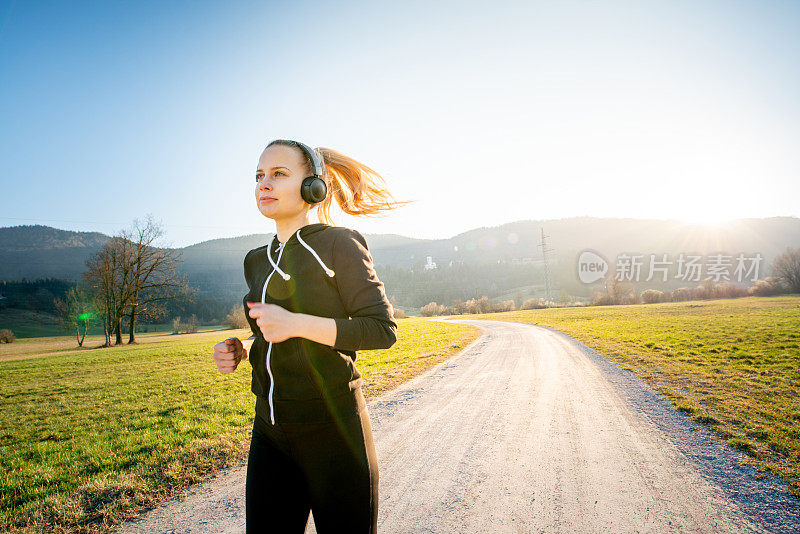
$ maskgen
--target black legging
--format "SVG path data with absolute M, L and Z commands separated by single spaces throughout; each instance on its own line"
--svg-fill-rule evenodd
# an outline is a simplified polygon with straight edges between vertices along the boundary
M 291 423 L 276 421 L 275 426 L 256 412 L 249 454 L 246 479 L 246 530 L 247 534 L 266 533 L 304 533 L 309 517 L 309 511 L 313 510 L 314 523 L 318 534 L 346 532 L 356 534 L 377 532 L 378 486 L 378 468 L 369 416 L 364 405 L 358 413 L 343 417 L 340 422 L 310 423 Z

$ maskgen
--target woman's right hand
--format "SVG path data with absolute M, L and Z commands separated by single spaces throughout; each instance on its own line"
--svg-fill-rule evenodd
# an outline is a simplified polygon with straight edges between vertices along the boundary
M 237 367 L 240 362 L 247 359 L 247 351 L 240 340 L 236 336 L 225 340 L 215 345 L 214 350 L 213 357 L 220 373 L 232 373 Z

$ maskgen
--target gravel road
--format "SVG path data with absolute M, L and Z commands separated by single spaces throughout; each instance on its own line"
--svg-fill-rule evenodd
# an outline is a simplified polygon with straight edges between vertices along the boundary
M 509 322 L 451 319 L 481 327 L 482 335 L 458 354 L 368 403 L 379 462 L 379 531 L 388 533 L 581 532 L 725 532 L 800 532 L 800 500 L 785 494 L 785 482 L 772 475 L 765 476 L 750 465 L 741 465 L 746 456 L 709 438 L 707 429 L 676 411 L 669 402 L 639 379 L 577 341 L 550 328 Z M 207 482 L 190 488 L 179 498 L 113 530 L 120 533 L 244 533 L 244 493 L 245 465 L 228 469 Z M 315 532 L 311 519 L 307 532 Z

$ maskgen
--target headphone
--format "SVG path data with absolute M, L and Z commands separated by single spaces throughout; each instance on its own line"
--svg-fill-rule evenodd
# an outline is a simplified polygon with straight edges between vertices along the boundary
M 302 142 L 292 140 L 282 139 L 277 141 L 281 141 L 288 142 L 302 149 L 308 156 L 312 163 L 313 171 L 313 175 L 303 179 L 301 186 L 301 196 L 303 200 L 309 204 L 313 204 L 321 202 L 327 197 L 327 185 L 323 178 L 325 169 L 324 161 L 322 155 L 318 152 Z

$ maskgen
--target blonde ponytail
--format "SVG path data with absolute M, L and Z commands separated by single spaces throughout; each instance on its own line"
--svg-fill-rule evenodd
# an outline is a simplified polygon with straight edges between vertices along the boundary
M 348 214 L 356 216 L 369 216 L 378 214 L 385 211 L 391 210 L 414 201 L 396 201 L 386 187 L 384 178 L 371 168 L 350 157 L 330 148 L 318 147 L 318 151 L 323 157 L 326 168 L 326 174 L 325 179 L 328 186 L 328 196 L 319 204 L 318 213 L 321 222 L 328 224 L 334 224 L 330 211 L 334 198 L 342 211 Z

